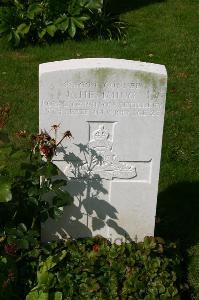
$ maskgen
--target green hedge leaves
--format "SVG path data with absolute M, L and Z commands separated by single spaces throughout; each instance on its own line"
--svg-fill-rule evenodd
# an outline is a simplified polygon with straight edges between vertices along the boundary
M 118 17 L 114 17 L 106 14 L 103 9 L 103 2 L 100 0 L 71 0 L 63 2 L 62 0 L 55 2 L 51 0 L 37 1 L 11 1 L 0 10 L 0 36 L 7 36 L 8 41 L 12 47 L 24 46 L 30 43 L 46 43 L 54 41 L 61 41 L 70 38 L 83 37 L 87 36 L 90 37 L 117 38 L 121 38 L 123 34 L 124 24 L 120 22 Z

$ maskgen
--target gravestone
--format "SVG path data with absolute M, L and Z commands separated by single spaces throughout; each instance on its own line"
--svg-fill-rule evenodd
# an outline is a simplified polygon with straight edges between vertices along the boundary
M 68 180 L 68 190 L 74 198 L 73 204 L 65 207 L 63 216 L 57 221 L 50 219 L 42 225 L 42 240 L 46 241 L 56 238 L 74 238 L 101 235 L 113 242 L 117 240 L 142 240 L 146 236 L 152 236 L 154 232 L 158 184 L 166 94 L 167 76 L 165 67 L 161 65 L 126 60 L 102 58 L 88 58 L 45 63 L 40 65 L 40 84 L 39 88 L 40 100 L 40 129 L 52 134 L 52 125 L 60 124 L 56 139 L 60 139 L 65 131 L 70 130 L 73 136 L 72 140 L 65 140 L 61 143 L 53 160 Z

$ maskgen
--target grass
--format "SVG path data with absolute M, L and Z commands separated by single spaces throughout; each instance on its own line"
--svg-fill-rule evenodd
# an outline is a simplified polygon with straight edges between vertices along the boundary
M 63 43 L 40 47 L 34 46 L 18 50 L 9 50 L 0 39 L 0 104 L 9 103 L 13 106 L 9 125 L 9 129 L 12 135 L 21 128 L 32 132 L 38 130 L 38 65 L 44 62 L 83 57 L 110 57 L 137 60 L 162 64 L 166 66 L 168 73 L 168 88 L 164 131 L 158 201 L 157 215 L 161 222 L 156 227 L 156 234 L 170 240 L 179 241 L 185 257 L 187 264 L 189 282 L 195 294 L 199 296 L 199 282 L 195 279 L 199 277 L 199 217 L 199 98 L 197 86 L 199 79 L 198 63 L 199 59 L 198 32 L 199 3 L 197 0 L 137 1 L 123 0 L 125 1 L 115 1 L 115 9 L 123 13 L 121 18 L 129 23 L 127 39 L 119 41 L 103 41 L 93 40 L 77 42 L 73 41 L 67 41 Z

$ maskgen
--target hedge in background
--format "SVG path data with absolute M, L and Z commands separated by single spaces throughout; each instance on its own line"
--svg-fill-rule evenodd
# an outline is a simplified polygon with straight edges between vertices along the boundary
M 48 42 L 56 40 L 62 40 L 68 38 L 73 38 L 76 36 L 91 36 L 96 35 L 100 37 L 110 38 L 120 38 L 123 34 L 124 28 L 124 24 L 119 21 L 118 17 L 107 15 L 103 8 L 103 1 L 99 0 L 69 0 L 65 1 L 61 0 L 57 1 L 52 0 L 32 1 L 13 0 L 15 1 L 8 1 L 0 11 L 0 35 L 5 35 L 13 47 L 15 47 L 29 43 L 35 43 Z

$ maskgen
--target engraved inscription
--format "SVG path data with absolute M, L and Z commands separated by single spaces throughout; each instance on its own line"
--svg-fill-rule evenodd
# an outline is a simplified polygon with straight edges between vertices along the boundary
M 74 168 L 74 161 L 70 161 L 70 157 L 68 158 L 68 162 L 66 168 L 64 169 L 64 173 L 67 177 L 72 178 L 76 180 L 80 180 L 82 178 L 89 180 L 93 180 L 95 177 L 110 181 L 127 181 L 131 180 L 135 182 L 146 182 L 150 183 L 151 178 L 150 177 L 152 165 L 152 158 L 148 161 L 123 161 L 119 160 L 118 156 L 112 151 L 113 147 L 114 133 L 114 129 L 117 122 L 101 122 L 89 121 L 89 141 L 87 145 L 83 147 L 88 156 L 78 167 L 78 172 Z M 75 166 L 76 169 L 76 163 Z
M 88 151 L 90 156 L 93 156 L 93 152 L 95 157 L 96 158 L 92 158 L 92 165 L 88 164 L 88 160 L 84 162 L 79 171 L 77 178 L 83 177 L 86 178 L 92 178 L 97 175 L 102 179 L 111 180 L 115 178 L 122 179 L 131 179 L 137 176 L 136 170 L 132 163 L 128 162 L 129 163 L 119 161 L 117 155 L 112 152 L 113 141 L 111 141 L 109 132 L 102 123 L 97 129 L 93 131 L 91 135 L 91 139 L 88 144 Z M 68 166 L 65 171 L 70 178 L 69 171 L 73 174 L 73 170 L 68 170 Z
M 51 113 L 55 113 L 59 115 L 67 115 L 65 116 L 74 115 L 91 115 L 100 116 L 105 115 L 126 117 L 127 116 L 150 117 L 159 116 L 163 114 L 164 106 L 163 101 L 164 94 L 161 88 L 153 87 L 146 89 L 143 88 L 143 84 L 139 82 L 114 82 L 108 81 L 103 83 L 99 88 L 99 82 L 85 81 L 78 82 L 68 81 L 64 83 L 64 89 L 55 89 L 52 84 L 49 89 L 50 91 L 48 98 L 42 100 L 41 104 L 42 106 L 42 110 Z
M 84 103 L 78 102 L 79 103 L 70 102 L 65 105 L 53 105 L 48 102 L 44 102 L 43 106 L 47 112 L 52 113 L 56 113 L 62 115 L 87 115 L 91 114 L 96 115 L 127 116 L 160 116 L 163 112 L 163 105 L 158 103 L 147 104 L 133 103 L 124 102 L 118 103 L 111 102 L 107 103 L 99 103 L 95 102 L 89 103 L 88 102 Z
M 88 143 L 89 148 L 94 149 L 98 155 L 102 156 L 102 162 L 98 162 L 95 167 L 94 170 L 95 174 L 98 174 L 101 178 L 113 180 L 111 179 L 115 178 L 119 178 L 128 179 L 133 178 L 137 176 L 135 167 L 132 164 L 120 162 L 116 154 L 112 153 L 112 147 L 113 143 L 109 140 L 109 133 L 104 126 L 105 125 L 100 125 L 99 128 L 92 133 L 92 140 Z
M 123 89 L 138 89 L 142 87 L 142 84 L 139 82 L 116 82 L 108 81 L 106 82 L 105 82 L 101 85 L 105 88 L 110 88 L 114 89 L 116 88 Z M 66 81 L 65 84 L 66 87 L 74 89 L 81 88 L 97 88 L 100 86 L 98 82 L 86 81 L 76 82 L 70 81 Z

